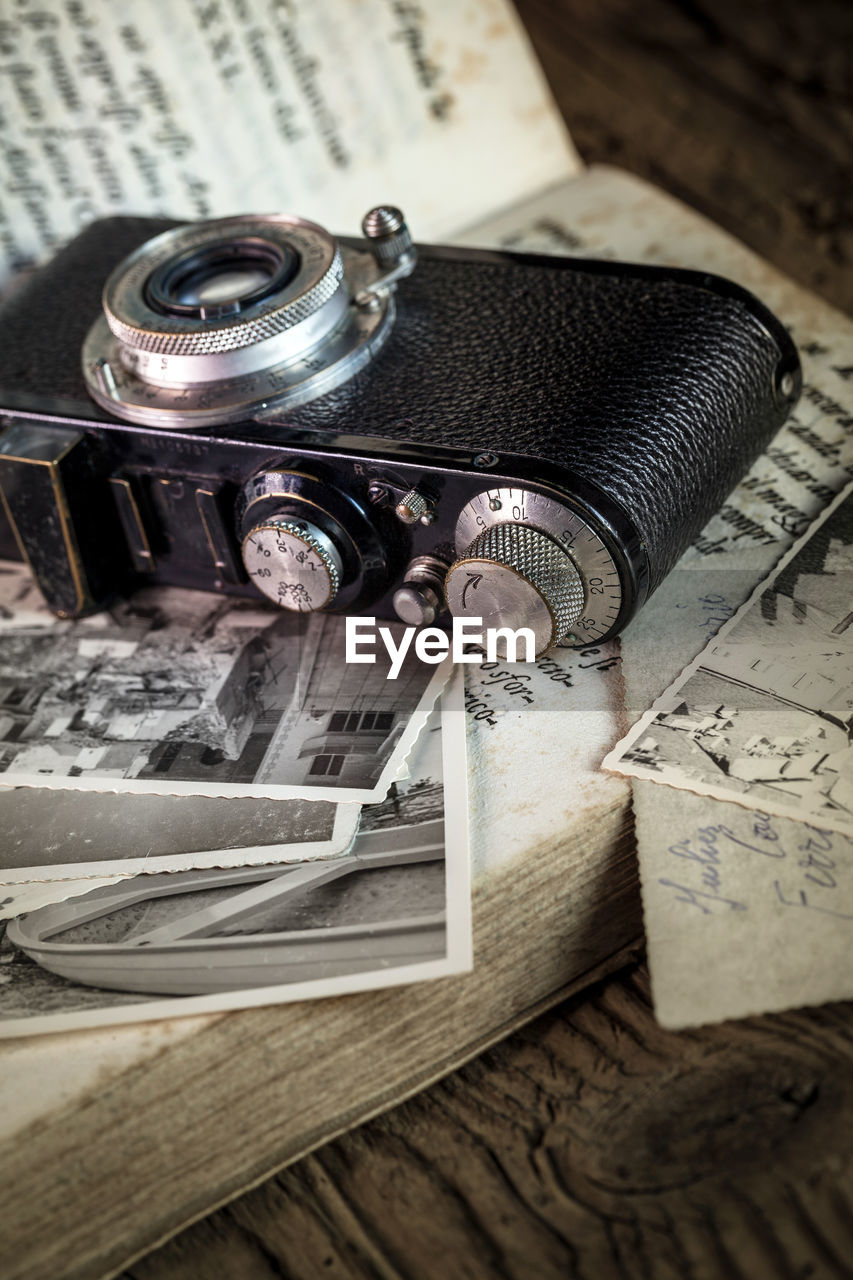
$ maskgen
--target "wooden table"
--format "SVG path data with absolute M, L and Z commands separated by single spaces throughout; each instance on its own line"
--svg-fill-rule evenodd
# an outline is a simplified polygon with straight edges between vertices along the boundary
M 850 1276 L 853 1259 L 853 1205 L 850 1152 L 853 1135 L 853 1017 L 847 1004 L 677 1034 L 661 1031 L 652 1017 L 644 972 L 632 969 L 553 1011 L 404 1105 L 329 1144 L 191 1228 L 126 1272 L 134 1280 L 217 1280 L 221 1277 L 310 1280 L 321 1276 L 487 1280 L 610 1280 L 611 1276 L 764 1280 Z
M 678 1034 L 661 1031 L 651 1014 L 645 971 L 640 964 L 566 1002 L 407 1103 L 327 1145 L 191 1227 L 123 1273 L 127 1280 L 212 1280 L 217 1277 L 513 1278 L 762 1278 L 853 1276 L 853 1006 L 837 1005 Z M 850 8 L 834 0 L 668 3 L 664 0 L 519 0 L 518 6 L 583 158 L 630 168 L 700 209 L 794 277 L 842 308 L 853 309 L 853 188 L 851 184 Z

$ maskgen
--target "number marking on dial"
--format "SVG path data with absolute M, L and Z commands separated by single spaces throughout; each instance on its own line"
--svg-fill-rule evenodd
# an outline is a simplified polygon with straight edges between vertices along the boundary
M 260 591 L 282 607 L 301 612 L 311 612 L 321 609 L 332 600 L 337 588 L 337 574 L 316 548 L 303 540 L 295 530 L 285 529 L 272 525 L 255 529 L 246 539 L 244 546 L 244 561 L 248 573 Z
M 582 643 L 598 640 L 611 629 L 622 605 L 622 585 L 617 567 L 609 551 L 593 528 L 578 514 L 555 499 L 531 490 L 513 487 L 484 490 L 464 507 L 457 521 L 455 536 L 457 554 L 461 557 L 477 536 L 496 524 L 523 523 L 544 532 L 568 552 L 584 582 L 585 598 L 583 615 L 573 624 L 572 631 Z

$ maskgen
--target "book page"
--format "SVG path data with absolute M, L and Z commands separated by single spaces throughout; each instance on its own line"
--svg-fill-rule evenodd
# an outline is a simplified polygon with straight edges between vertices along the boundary
M 466 232 L 464 242 L 703 269 L 729 276 L 754 292 L 789 325 L 803 358 L 805 386 L 795 413 L 628 629 L 621 643 L 628 718 L 635 720 L 707 643 L 853 475 L 853 322 L 791 282 L 714 225 L 638 179 L 603 167 L 594 170 Z M 633 785 L 649 961 L 657 1016 L 666 1026 L 677 1027 L 853 995 L 849 953 L 853 932 L 853 841 L 848 836 L 729 802 L 687 794 L 641 780 Z
M 444 0 L 422 6 L 400 0 L 185 0 L 43 0 L 36 6 L 6 6 L 0 30 L 0 288 L 15 272 L 31 267 L 95 217 L 129 212 L 189 219 L 248 212 L 292 212 L 315 220 L 337 233 L 357 234 L 363 213 L 380 202 L 402 206 L 417 240 L 436 239 L 581 167 L 509 0 L 486 0 L 463 6 Z

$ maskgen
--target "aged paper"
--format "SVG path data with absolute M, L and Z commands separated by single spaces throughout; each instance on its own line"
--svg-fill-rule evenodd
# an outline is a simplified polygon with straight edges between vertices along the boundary
M 137 876 L 81 892 L 40 886 L 41 906 L 27 885 L 7 893 L 3 950 L 6 981 L 0 988 L 0 1035 L 11 1036 L 231 1009 L 373 989 L 461 972 L 471 966 L 471 919 L 464 730 L 460 680 L 456 679 L 434 711 L 412 755 L 409 775 L 384 802 L 365 809 L 358 838 L 349 855 L 320 863 Z
M 853 837 L 853 484 L 825 510 L 748 601 L 607 756 L 603 768 L 659 782 L 783 817 L 787 816 Z
M 495 662 L 469 667 L 466 673 L 466 708 L 468 715 L 468 760 L 472 808 L 472 858 L 475 877 L 487 875 L 524 856 L 558 856 L 575 824 L 588 823 L 592 844 L 600 816 L 628 808 L 628 786 L 625 780 L 600 770 L 601 757 L 624 729 L 618 641 L 581 650 L 559 646 L 533 664 Z
M 345 618 L 339 615 L 294 613 L 251 600 L 169 588 L 149 588 L 95 616 L 68 622 L 51 615 L 22 565 L 0 565 L 0 676 L 5 690 L 0 785 L 157 795 L 324 800 L 354 803 L 381 801 L 403 765 L 452 667 L 449 658 L 437 666 L 426 665 L 409 648 L 393 680 L 388 649 L 377 645 L 374 662 L 351 666 L 345 662 Z M 388 629 L 398 638 L 406 628 L 393 622 Z
M 88 1094 L 103 1097 L 106 1090 L 123 1072 L 155 1058 L 188 1037 L 197 1034 L 222 1015 L 208 1014 L 193 1018 L 163 1019 L 156 1023 L 66 1032 L 60 1039 L 45 1036 L 23 1037 L 4 1041 L 2 1047 L 3 1070 L 0 1074 L 0 1142 Z M 87 891 L 85 882 L 80 881 L 81 892 Z M 101 881 L 92 881 L 89 888 L 99 885 Z
M 853 840 L 838 833 L 651 783 L 642 781 L 636 788 L 645 919 L 656 1013 L 662 1024 L 675 1029 L 763 1012 L 850 998 L 852 986 L 850 956 L 853 943 Z
M 12 274 L 41 260 L 95 217 L 129 212 L 191 219 L 247 212 L 290 212 L 314 219 L 337 233 L 356 234 L 365 211 L 388 200 L 403 206 L 419 239 L 435 239 L 580 167 L 509 0 L 486 0 L 462 6 L 447 0 L 421 5 L 402 0 L 223 0 L 213 3 L 136 0 L 41 0 L 36 6 L 5 6 L 0 26 L 0 288 Z
M 461 241 L 710 270 L 734 278 L 760 296 L 789 325 L 802 355 L 806 384 L 796 412 L 621 639 L 627 716 L 637 718 L 742 604 L 794 541 L 853 476 L 853 323 L 780 274 L 719 229 L 637 178 L 604 167 L 595 169 L 466 232 Z M 751 818 L 739 805 L 673 792 L 650 782 L 635 782 L 634 797 L 648 950 L 656 1012 L 663 1023 L 675 1027 L 853 995 L 849 955 L 852 923 L 833 901 L 850 901 L 851 844 L 846 838 L 770 817 L 760 809 Z M 780 859 L 763 856 L 726 839 L 714 843 L 721 895 L 749 908 L 702 909 L 684 901 L 673 880 L 697 894 L 717 882 L 713 856 L 690 856 L 705 831 L 725 828 L 744 838 L 767 822 L 779 833 L 786 875 L 779 874 Z M 670 852 L 685 839 L 693 841 L 686 854 Z

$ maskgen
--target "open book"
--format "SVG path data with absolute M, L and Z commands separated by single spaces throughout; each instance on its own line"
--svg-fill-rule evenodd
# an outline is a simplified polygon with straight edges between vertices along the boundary
M 31 1069 L 40 1086 L 6 1106 L 1 1159 L 8 1184 L 23 1193 L 46 1168 L 56 1169 L 55 1183 L 37 1185 L 65 1248 L 113 1267 L 208 1204 L 236 1193 L 254 1177 L 448 1070 L 549 1003 L 623 961 L 642 936 L 628 781 L 600 769 L 605 753 L 783 553 L 789 543 L 842 485 L 853 462 L 853 326 L 678 203 L 626 174 L 580 165 L 511 9 L 501 0 L 476 5 L 274 0 L 180 5 L 44 0 L 36 16 L 7 20 L 0 50 L 0 108 L 5 119 L 0 247 L 7 282 L 94 216 L 125 211 L 193 217 L 287 208 L 351 235 L 368 207 L 386 199 L 403 207 L 416 238 L 663 263 L 718 271 L 753 289 L 791 325 L 805 357 L 807 384 L 799 412 L 624 637 L 622 672 L 617 642 L 584 651 L 561 650 L 524 672 L 526 699 L 506 671 L 476 668 L 467 690 L 475 967 L 472 974 L 394 992 L 369 992 L 323 1007 L 270 1009 L 159 1025 L 142 1036 L 132 1027 L 78 1035 L 62 1057 L 62 1126 L 88 1144 L 87 1178 L 71 1208 L 47 1123 L 36 1141 L 19 1142 L 20 1128 L 57 1106 L 57 1068 L 50 1042 L 17 1045 L 17 1074 Z M 198 1160 L 185 1162 L 180 1196 L 169 1182 L 145 1188 L 144 1211 L 125 1210 L 126 1241 L 106 1257 L 95 1206 L 109 1203 L 116 1152 L 153 1127 L 171 1131 Z M 663 875 L 651 861 L 644 877 L 651 962 L 674 1023 L 697 993 L 682 984 L 685 953 L 700 975 L 717 949 L 740 947 L 746 963 L 762 932 L 696 939 L 692 919 L 679 931 L 653 894 Z M 122 1089 L 122 1142 L 75 1110 L 95 1078 Z M 654 783 L 639 783 L 637 793 L 641 860 L 653 860 L 660 845 Z M 216 1142 L 201 1092 L 176 1087 L 201 1072 L 220 1076 L 229 1104 L 218 1112 Z M 33 1258 L 51 1243 L 20 1235 L 13 1256 Z M 787 986 L 776 1004 L 826 995 Z M 127 1070 L 157 1052 L 160 1075 Z M 749 1008 L 771 1007 L 774 995 L 752 989 Z M 706 1016 L 748 1011 L 717 1000 Z M 318 1064 L 334 1053 L 337 1069 L 318 1078 Z M 274 1078 L 262 1066 L 272 1050 L 280 1056 Z M 271 1129 L 269 1115 L 292 1117 Z

